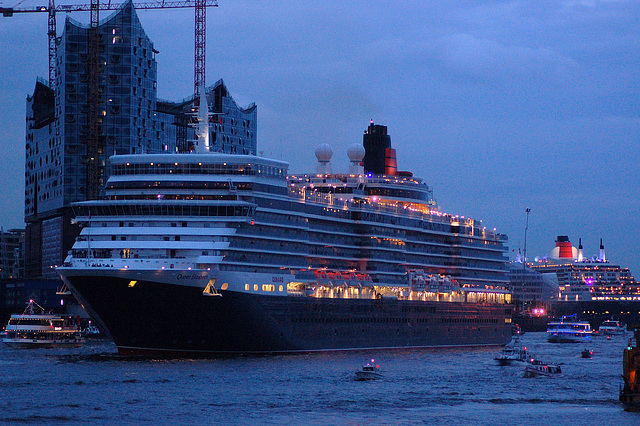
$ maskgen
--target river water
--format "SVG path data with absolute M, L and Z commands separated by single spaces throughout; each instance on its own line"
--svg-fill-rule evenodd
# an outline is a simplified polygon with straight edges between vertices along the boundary
M 492 358 L 499 350 L 494 348 L 410 350 L 398 351 L 386 350 L 259 357 L 247 356 L 207 360 L 132 360 L 118 357 L 112 342 L 93 341 L 78 349 L 16 349 L 0 346 L 0 422 L 14 424 L 214 424 L 237 425 L 261 424 L 362 425 L 493 425 L 501 423 L 515 425 L 640 425 L 640 413 L 626 411 L 618 401 L 622 353 L 628 338 L 623 336 L 613 338 L 595 337 L 588 346 L 595 352 L 591 359 L 583 359 L 580 354 L 585 345 L 547 343 L 545 333 L 526 333 L 521 340 L 537 358 L 562 364 L 563 376 L 550 378 L 523 378 L 524 365 L 498 366 Z M 355 370 L 372 358 L 381 366 L 385 376 L 381 380 L 362 382 L 353 380 Z

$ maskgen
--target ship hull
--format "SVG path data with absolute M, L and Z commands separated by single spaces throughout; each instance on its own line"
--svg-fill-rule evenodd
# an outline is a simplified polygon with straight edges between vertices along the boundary
M 450 346 L 504 345 L 511 339 L 510 305 L 454 302 L 433 302 L 401 300 L 394 298 L 368 299 L 320 298 L 301 296 L 274 296 L 235 291 L 220 291 L 218 296 L 203 294 L 203 287 L 153 280 L 151 276 L 137 279 L 133 287 L 129 278 L 114 274 L 110 276 L 98 274 L 85 275 L 63 274 L 65 279 L 85 308 L 111 335 L 120 354 L 171 357 L 203 357 L 221 354 L 256 353 L 275 353 L 382 348 L 412 348 Z

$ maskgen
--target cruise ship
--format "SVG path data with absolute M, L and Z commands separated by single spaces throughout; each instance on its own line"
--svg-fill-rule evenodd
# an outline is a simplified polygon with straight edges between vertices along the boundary
M 110 176 L 106 184 L 104 199 L 74 203 L 74 213 L 82 231 L 59 272 L 68 287 L 101 328 L 109 332 L 122 356 L 189 357 L 244 353 L 276 353 L 383 348 L 416 348 L 442 346 L 504 345 L 511 340 L 511 295 L 506 289 L 506 236 L 485 228 L 479 220 L 441 213 L 428 186 L 410 173 L 399 171 L 385 126 L 370 123 L 361 145 L 357 143 L 347 150 L 351 163 L 348 173 L 331 173 L 331 149 L 327 144 L 317 147 L 317 172 L 303 175 L 288 174 L 288 163 L 255 155 L 237 155 L 208 152 L 205 138 L 193 153 L 116 155 L 110 158 Z

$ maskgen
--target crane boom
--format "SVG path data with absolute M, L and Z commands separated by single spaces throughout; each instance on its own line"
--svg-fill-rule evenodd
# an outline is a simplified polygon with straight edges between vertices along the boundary
M 99 10 L 115 10 L 120 8 L 122 4 L 112 4 L 110 0 L 103 4 L 98 0 L 90 0 L 90 4 L 62 5 L 55 5 L 55 0 L 49 0 L 48 6 L 39 6 L 28 8 L 0 8 L 0 12 L 5 17 L 10 17 L 17 13 L 48 13 L 49 67 L 49 87 L 55 91 L 57 49 L 56 44 L 57 33 L 56 24 L 56 12 L 63 12 L 90 11 L 88 90 L 88 123 L 89 131 L 88 140 L 86 200 L 90 200 L 98 197 L 103 172 L 100 160 L 102 155 L 103 143 L 101 135 L 101 118 L 98 113 L 100 101 L 99 88 L 99 75 L 100 71 L 99 62 Z M 157 0 L 157 1 L 132 3 L 135 9 L 185 8 L 192 6 L 195 10 L 194 92 L 197 98 L 201 95 L 200 91 L 205 85 L 206 7 L 217 7 L 217 0 L 186 0 L 172 1 Z
M 198 87 L 205 82 L 204 72 L 206 28 L 206 7 L 218 7 L 217 0 L 180 0 L 172 1 L 158 0 L 147 2 L 133 2 L 134 8 L 140 9 L 187 8 L 191 7 L 195 8 L 195 26 L 196 38 L 195 42 L 194 93 L 198 94 Z M 49 67 L 49 87 L 55 88 L 55 67 L 56 47 L 55 40 L 57 35 L 55 14 L 58 12 L 68 13 L 82 11 L 89 11 L 93 14 L 101 10 L 115 10 L 121 7 L 122 3 L 114 4 L 109 0 L 105 3 L 93 2 L 89 4 L 55 5 L 55 0 L 49 0 L 49 5 L 20 8 L 6 8 L 0 7 L 0 12 L 5 17 L 11 17 L 17 13 L 48 13 Z
M 26 8 L 4 8 L 0 7 L 0 12 L 6 17 L 11 17 L 15 13 L 36 13 L 53 11 L 54 13 L 61 12 L 69 13 L 79 11 L 91 11 L 91 4 L 65 5 L 54 5 L 51 0 L 49 6 L 37 6 Z M 197 2 L 200 1 L 204 3 L 204 7 L 218 7 L 217 0 L 193 0 L 171 1 L 164 1 L 163 0 L 148 2 L 132 2 L 136 10 L 145 9 L 181 8 L 195 7 Z M 97 6 L 99 10 L 117 10 L 123 3 L 113 4 L 109 1 L 108 3 L 101 3 Z

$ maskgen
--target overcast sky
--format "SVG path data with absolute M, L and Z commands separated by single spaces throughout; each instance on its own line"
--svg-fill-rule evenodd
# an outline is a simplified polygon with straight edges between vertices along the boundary
M 387 126 L 397 153 L 399 169 L 413 172 L 433 188 L 442 211 L 483 220 L 483 224 L 509 236 L 509 253 L 523 249 L 527 206 L 531 208 L 527 238 L 528 258 L 548 255 L 558 235 L 568 235 L 575 247 L 581 237 L 586 256 L 598 255 L 599 239 L 603 238 L 609 260 L 629 268 L 640 280 L 640 2 L 635 0 L 497 1 L 295 1 L 219 0 L 219 7 L 207 9 L 207 85 L 222 77 L 235 100 L 243 107 L 254 101 L 258 106 L 258 151 L 289 162 L 291 172 L 315 171 L 314 147 L 323 142 L 333 146 L 333 171 L 347 171 L 347 146 L 361 141 L 370 120 Z M 25 135 L 25 99 L 32 92 L 37 77 L 48 78 L 47 13 L 0 16 L 0 198 L 3 208 L 0 223 L 5 229 L 23 226 Z M 158 51 L 158 97 L 177 101 L 193 94 L 194 13 L 192 9 L 138 10 L 139 19 Z M 75 12 L 72 18 L 88 24 L 88 13 Z M 33 7 L 46 1 L 24 0 L 18 7 Z M 2 7 L 16 6 L 19 0 L 0 0 Z M 66 14 L 58 14 L 58 27 L 61 31 Z M 58 0 L 58 4 L 90 3 Z

